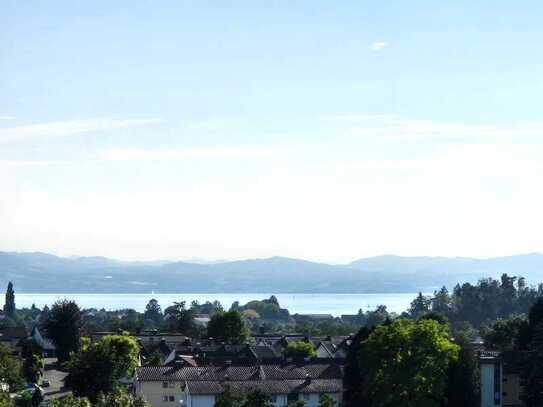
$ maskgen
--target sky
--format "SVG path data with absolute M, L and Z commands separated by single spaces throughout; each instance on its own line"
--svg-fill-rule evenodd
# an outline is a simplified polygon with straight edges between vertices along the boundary
M 339 263 L 381 254 L 485 257 L 543 251 L 543 115 L 542 1 L 400 1 L 396 2 L 352 1 L 33 1 L 4 0 L 0 6 L 0 251 L 42 251 L 64 256 L 103 256 L 135 260 L 166 259 L 231 259 L 284 256 Z

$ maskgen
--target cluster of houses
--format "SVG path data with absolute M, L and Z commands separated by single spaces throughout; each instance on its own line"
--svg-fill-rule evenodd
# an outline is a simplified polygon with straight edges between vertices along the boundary
M 183 335 L 159 333 L 152 331 L 136 335 L 142 347 L 141 365 L 136 372 L 133 383 L 136 394 L 143 396 L 154 407 L 164 406 L 213 407 L 216 397 L 228 389 L 236 392 L 247 393 L 253 390 L 258 390 L 268 395 L 275 406 L 285 406 L 292 401 L 303 400 L 307 407 L 317 407 L 321 394 L 328 394 L 341 405 L 343 394 L 343 373 L 351 336 L 313 337 L 302 335 L 255 335 L 251 344 L 235 345 L 217 343 L 212 340 L 193 340 Z M 522 407 L 520 378 L 517 354 L 486 351 L 481 347 L 479 351 L 481 407 Z M 297 341 L 307 341 L 313 343 L 318 356 L 300 360 L 284 357 L 288 343 Z M 157 354 L 161 356 L 162 363 L 155 365 L 150 363 Z M 482 344 L 474 344 L 477 348 Z
M 182 335 L 148 331 L 135 335 L 141 346 L 141 366 L 136 369 L 133 384 L 135 393 L 143 397 L 154 407 L 168 406 L 213 407 L 217 396 L 229 389 L 234 392 L 247 393 L 254 391 L 259 391 L 269 396 L 274 406 L 284 406 L 293 401 L 303 400 L 307 407 L 317 407 L 322 394 L 326 394 L 341 404 L 343 389 L 343 370 L 350 341 L 350 336 L 326 337 L 311 337 L 303 335 L 264 335 L 254 336 L 250 344 L 232 345 L 217 342 L 212 339 L 204 340 L 195 340 Z M 314 345 L 317 356 L 312 358 L 293 359 L 285 357 L 285 350 L 288 344 L 295 341 L 308 341 Z M 96 333 L 94 337 L 104 336 L 110 333 Z
M 152 331 L 142 331 L 135 336 L 141 346 L 140 363 L 130 384 L 136 394 L 142 396 L 154 407 L 213 407 L 217 396 L 229 389 L 235 392 L 246 393 L 256 390 L 268 395 L 275 406 L 285 406 L 292 401 L 303 400 L 306 407 L 317 407 L 321 395 L 327 394 L 340 404 L 343 398 L 343 373 L 351 336 L 314 337 L 303 335 L 255 335 L 250 344 L 234 345 L 218 343 L 211 338 L 206 340 L 195 340 L 181 334 Z M 481 407 L 523 407 L 518 355 L 511 352 L 500 353 L 486 350 L 479 344 L 475 344 L 479 349 Z M 36 326 L 29 333 L 25 327 L 0 327 L 0 343 L 10 346 L 16 354 L 21 352 L 23 340 L 31 338 L 41 346 L 47 356 L 54 356 L 54 347 Z M 285 350 L 290 342 L 311 341 L 316 351 L 316 357 L 299 359 L 293 359 L 285 356 Z M 92 335 L 93 339 L 112 334 L 112 332 L 100 332 Z

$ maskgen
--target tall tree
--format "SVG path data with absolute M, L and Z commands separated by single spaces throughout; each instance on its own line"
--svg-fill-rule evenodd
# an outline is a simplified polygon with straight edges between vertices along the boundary
M 61 363 L 69 360 L 71 352 L 78 352 L 80 344 L 81 313 L 79 307 L 75 302 L 64 299 L 54 303 L 51 309 L 49 318 L 45 323 L 45 329 L 47 335 L 55 345 L 58 359 Z
M 431 305 L 432 311 L 434 311 L 447 316 L 451 310 L 451 298 L 447 289 L 444 285 L 439 291 L 435 291 L 432 299 L 431 300 Z
M 145 320 L 150 320 L 154 322 L 155 324 L 159 324 L 163 321 L 163 316 L 161 308 L 157 300 L 155 299 L 151 299 L 146 306 L 144 316 Z
M 467 338 L 460 336 L 454 340 L 460 347 L 458 358 L 451 361 L 447 373 L 447 387 L 445 395 L 448 407 L 478 407 L 480 403 L 479 396 L 479 373 L 476 353 Z
M 208 336 L 213 338 L 219 341 L 234 344 L 241 344 L 245 342 L 249 335 L 249 332 L 244 320 L 240 312 L 236 310 L 231 310 L 227 312 L 216 312 L 211 318 L 208 324 Z
M 521 374 L 521 380 L 523 387 L 521 398 L 528 407 L 536 407 L 543 405 L 543 324 L 543 320 L 532 329 L 531 340 L 528 346 L 528 352 L 525 353 L 523 360 Z
M 186 335 L 190 335 L 193 331 L 194 327 L 194 318 L 192 310 L 187 308 L 185 300 L 180 302 L 176 302 L 171 306 L 167 307 L 164 312 L 164 318 L 167 324 L 168 328 L 172 331 L 182 333 Z
M 12 318 L 14 317 L 16 312 L 15 295 L 12 282 L 10 281 L 8 284 L 7 290 L 5 296 L 5 304 L 3 309 L 5 314 L 9 317 Z
M 139 346 L 133 337 L 121 335 L 111 335 L 91 343 L 87 346 L 82 347 L 81 351 L 75 355 L 70 363 L 69 374 L 66 380 L 66 384 L 71 387 L 76 395 L 86 397 L 96 401 L 100 393 L 109 393 L 114 390 L 120 378 L 131 376 L 138 362 Z
M 419 292 L 418 296 L 411 302 L 409 312 L 410 316 L 415 317 L 413 318 L 418 318 L 428 312 L 430 308 L 431 300 L 429 297 L 423 295 Z
M 450 341 L 448 327 L 433 320 L 421 320 L 416 322 L 409 320 L 398 320 L 387 326 L 379 326 L 368 338 L 364 345 L 365 350 L 359 362 L 367 369 L 368 379 L 363 391 L 369 394 L 372 400 L 372 405 L 382 407 L 394 407 L 398 406 L 413 407 L 438 407 L 443 403 L 447 382 L 447 370 L 451 361 L 457 360 L 459 347 Z
M 366 326 L 361 328 L 351 340 L 351 344 L 348 350 L 343 378 L 344 394 L 344 402 L 347 407 L 364 407 L 372 405 L 362 392 L 366 384 L 367 377 L 363 368 L 360 362 L 363 359 L 362 352 L 363 343 L 367 340 L 374 328 L 370 328 Z

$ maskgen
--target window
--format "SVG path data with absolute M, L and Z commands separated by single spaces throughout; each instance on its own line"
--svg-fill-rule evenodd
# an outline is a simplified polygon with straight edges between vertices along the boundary
M 163 388 L 168 388 L 168 382 L 163 382 L 162 385 Z
M 175 400 L 175 396 L 171 395 L 170 397 L 169 395 L 169 402 L 174 402 Z
M 174 402 L 175 400 L 175 396 L 171 395 L 163 395 L 162 400 L 164 402 Z
M 175 382 L 169 382 L 169 387 L 171 388 L 175 388 Z
M 304 401 L 308 402 L 310 399 L 310 394 L 303 394 L 302 397 Z
M 168 402 L 168 396 L 164 395 L 162 398 L 163 402 Z
M 271 395 L 270 398 L 271 402 L 275 404 L 276 402 L 277 404 L 277 399 L 278 399 L 277 395 Z

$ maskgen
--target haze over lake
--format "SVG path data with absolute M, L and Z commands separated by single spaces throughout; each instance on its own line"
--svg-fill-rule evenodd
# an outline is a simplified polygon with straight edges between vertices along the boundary
M 229 308 L 234 301 L 238 301 L 243 304 L 256 299 L 261 300 L 269 297 L 273 294 L 268 293 L 240 294 L 232 293 L 196 294 L 198 293 L 162 294 L 72 294 L 68 293 L 52 294 L 16 293 L 16 301 L 18 308 L 29 307 L 33 304 L 41 308 L 45 305 L 49 306 L 55 301 L 65 298 L 74 300 L 83 308 L 94 308 L 110 310 L 129 308 L 139 311 L 144 311 L 146 305 L 151 298 L 156 298 L 163 309 L 175 301 L 185 301 L 189 304 L 195 300 L 202 302 L 218 300 L 225 308 Z M 361 307 L 364 311 L 374 309 L 379 305 L 386 305 L 389 312 L 395 312 L 399 313 L 406 310 L 417 293 L 336 294 L 302 294 L 292 293 L 290 294 L 275 294 L 281 307 L 288 309 L 291 314 L 297 313 L 304 314 L 330 314 L 337 316 L 344 314 L 355 314 Z

